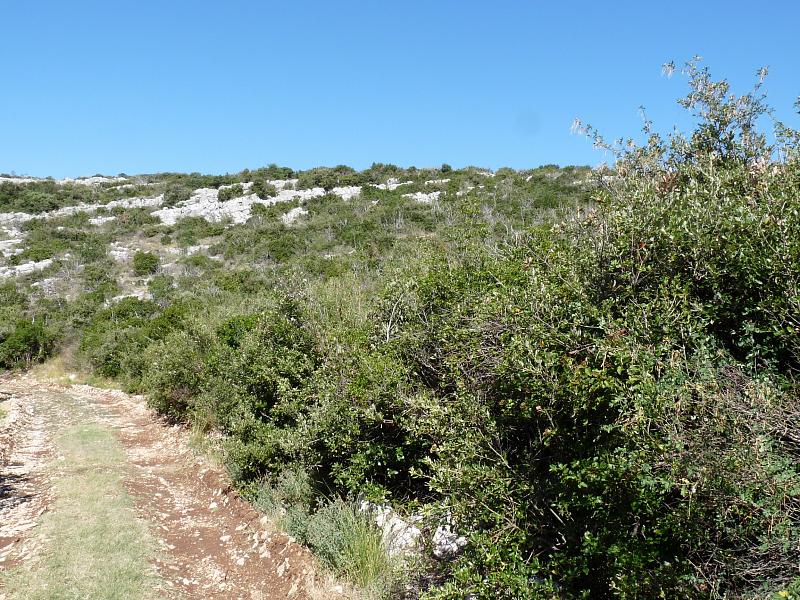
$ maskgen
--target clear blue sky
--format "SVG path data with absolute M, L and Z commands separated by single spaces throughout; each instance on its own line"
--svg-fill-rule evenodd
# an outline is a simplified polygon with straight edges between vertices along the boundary
M 573 2 L 434 0 L 397 2 L 366 1 L 220 2 L 191 1 L 28 1 L 3 2 L 0 41 L 0 171 L 55 177 L 165 171 L 231 172 L 275 162 L 297 168 L 345 163 L 362 169 L 374 161 L 423 166 L 442 164 L 525 168 L 544 164 L 596 164 L 603 159 L 584 138 L 569 134 L 575 116 L 592 123 L 610 138 L 635 134 L 639 127 L 638 106 L 643 104 L 657 124 L 667 127 L 681 117 L 673 101 L 686 90 L 683 78 L 662 78 L 659 65 L 672 58 L 679 63 L 699 53 L 713 72 L 746 91 L 758 66 L 769 65 L 768 93 L 780 115 L 797 125 L 791 105 L 800 93 L 800 0 L 769 1 Z

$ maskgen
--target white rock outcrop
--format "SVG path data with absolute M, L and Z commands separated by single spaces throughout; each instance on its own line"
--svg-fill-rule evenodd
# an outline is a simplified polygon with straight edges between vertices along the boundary
M 130 259 L 133 253 L 133 250 L 123 246 L 118 242 L 115 241 L 110 244 L 110 248 L 108 253 L 115 261 L 120 262 L 124 262 Z
M 27 275 L 46 268 L 53 264 L 53 259 L 46 259 L 38 262 L 31 261 L 15 266 L 0 266 L 0 278 L 14 277 L 18 276 Z
M 402 518 L 387 504 L 381 505 L 362 500 L 359 505 L 360 511 L 372 516 L 377 527 L 381 530 L 383 540 L 389 556 L 399 556 L 419 552 L 422 548 L 422 532 L 417 525 L 423 521 L 424 517 L 420 514 L 413 515 L 407 519 Z M 468 544 L 466 536 L 460 535 L 455 529 L 452 514 L 448 512 L 443 521 L 439 523 L 433 535 L 431 542 L 433 554 L 438 558 L 445 559 L 455 556 Z
M 159 195 L 152 197 L 142 197 L 124 198 L 112 201 L 106 204 L 89 204 L 85 203 L 72 206 L 63 207 L 59 209 L 38 214 L 33 214 L 21 212 L 4 213 L 0 213 L 0 225 L 7 224 L 17 224 L 26 222 L 36 218 L 47 219 L 73 215 L 81 212 L 92 213 L 96 212 L 99 208 L 112 209 L 117 207 L 126 208 L 153 207 L 160 206 L 163 202 L 163 195 Z
M 0 255 L 4 257 L 8 257 L 19 253 L 23 250 L 17 247 L 23 240 L 16 238 L 5 240 L 0 241 Z
M 96 185 L 104 183 L 112 183 L 129 181 L 124 177 L 117 177 L 91 176 L 93 177 L 73 178 L 66 178 L 54 181 L 59 185 L 76 184 L 83 185 Z M 13 177 L 0 177 L 0 183 L 6 183 L 22 184 L 49 181 L 46 179 L 27 177 Z
M 438 558 L 447 558 L 456 555 L 467 543 L 467 539 L 454 531 L 452 515 L 448 514 L 444 523 L 440 524 L 435 531 L 432 539 L 433 553 Z
M 285 226 L 289 226 L 291 225 L 304 215 L 308 214 L 308 211 L 304 207 L 300 206 L 292 209 L 280 217 Z
M 399 517 L 390 506 L 374 504 L 363 500 L 359 506 L 361 511 L 372 515 L 377 526 L 382 532 L 383 540 L 389 556 L 399 556 L 417 551 L 420 547 L 422 536 L 421 530 L 413 524 Z
M 116 216 L 101 216 L 95 217 L 89 219 L 90 224 L 97 226 L 108 222 L 116 220 Z
M 197 216 L 215 223 L 229 218 L 234 224 L 245 223 L 250 217 L 253 204 L 272 205 L 281 202 L 302 202 L 325 195 L 325 190 L 320 187 L 302 190 L 296 190 L 291 187 L 296 181 L 292 180 L 287 181 L 277 180 L 269 182 L 279 189 L 275 196 L 263 200 L 254 194 L 249 194 L 223 202 L 218 201 L 218 190 L 213 188 L 201 188 L 195 191 L 190 198 L 174 207 L 157 210 L 152 213 L 166 224 L 172 225 L 182 218 Z M 334 187 L 332 192 L 346 200 L 352 199 L 361 193 L 361 187 L 357 186 Z M 253 184 L 243 184 L 244 191 L 248 191 Z
M 395 178 L 389 178 L 386 183 L 382 184 L 374 184 L 373 187 L 379 189 L 392 191 L 402 186 L 413 184 L 413 181 L 409 181 L 401 182 Z
M 428 204 L 432 203 L 438 199 L 442 192 L 441 191 L 427 192 L 418 192 L 403 194 L 403 197 L 410 198 L 418 202 Z

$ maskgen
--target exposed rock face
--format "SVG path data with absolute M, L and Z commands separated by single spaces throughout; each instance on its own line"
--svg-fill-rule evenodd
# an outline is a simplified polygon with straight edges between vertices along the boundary
M 372 186 L 378 189 L 387 190 L 391 191 L 396 189 L 401 186 L 413 184 L 413 181 L 399 182 L 399 180 L 395 178 L 389 178 L 386 183 L 382 184 L 376 184 Z
M 31 261 L 15 266 L 0 266 L 0 278 L 12 277 L 26 275 L 47 268 L 53 263 L 53 259 L 47 259 L 37 262 Z
M 421 203 L 429 204 L 437 200 L 441 194 L 441 191 L 436 191 L 427 193 L 423 192 L 418 192 L 403 194 L 403 197 L 407 197 Z
M 241 224 L 249 220 L 252 205 L 256 203 L 270 205 L 281 202 L 303 202 L 309 199 L 322 196 L 327 192 L 322 188 L 314 188 L 303 190 L 294 190 L 298 180 L 274 180 L 269 182 L 279 191 L 275 196 L 265 199 L 250 193 L 253 183 L 249 182 L 241 184 L 245 194 L 221 203 L 218 198 L 219 190 L 214 188 L 202 188 L 195 190 L 190 198 L 174 207 L 161 208 L 153 213 L 165 224 L 173 225 L 182 218 L 196 216 L 214 222 L 230 219 L 234 224 Z M 0 226 L 18 224 L 38 218 L 47 219 L 67 216 L 83 212 L 91 214 L 102 208 L 109 210 L 117 207 L 124 208 L 158 207 L 163 205 L 163 195 L 148 197 L 123 198 L 104 204 L 80 204 L 38 214 L 20 212 L 0 213 Z M 361 186 L 344 186 L 334 188 L 331 192 L 348 201 L 361 193 Z M 91 224 L 98 225 L 114 219 L 110 216 L 100 216 L 90 220 Z M 89 178 L 82 180 L 73 180 L 80 183 L 92 181 L 99 178 Z M 234 186 L 226 184 L 218 189 L 226 189 Z
M 166 224 L 171 225 L 183 218 L 190 217 L 201 217 L 209 221 L 216 222 L 229 218 L 234 224 L 240 224 L 246 222 L 250 217 L 253 204 L 262 204 L 267 206 L 282 202 L 303 202 L 313 198 L 322 196 L 327 192 L 322 188 L 314 188 L 303 190 L 295 190 L 290 187 L 291 182 L 277 180 L 269 182 L 279 189 L 275 196 L 263 200 L 254 194 L 249 194 L 223 202 L 218 201 L 218 190 L 211 188 L 202 188 L 195 191 L 191 198 L 171 208 L 164 208 L 152 213 Z M 347 200 L 361 194 L 361 188 L 357 186 L 336 187 L 331 192 Z M 243 185 L 244 190 L 248 191 L 252 186 L 251 182 Z
M 124 198 L 112 201 L 106 204 L 80 204 L 73 206 L 68 206 L 52 211 L 46 212 L 39 214 L 33 214 L 20 212 L 4 213 L 0 213 L 0 225 L 9 224 L 18 224 L 38 218 L 45 219 L 67 216 L 82 212 L 93 213 L 101 208 L 112 209 L 117 207 L 126 208 L 152 207 L 159 206 L 163 203 L 163 195 L 159 195 L 152 197 L 144 197 Z
M 359 186 L 345 186 L 343 187 L 339 187 L 333 188 L 333 193 L 339 196 L 345 200 L 349 200 L 356 197 L 360 195 L 362 188 Z
M 108 222 L 116 220 L 116 217 L 112 216 L 100 216 L 89 219 L 90 224 L 97 226 L 102 224 Z
M 280 217 L 285 226 L 288 226 L 292 225 L 295 222 L 302 216 L 309 213 L 304 207 L 300 206 L 292 209 Z
M 22 238 L 11 238 L 13 239 L 4 240 L 0 241 L 0 256 L 8 257 L 18 253 L 22 250 L 16 247 L 22 242 Z
M 129 180 L 124 177 L 116 177 L 94 176 L 93 177 L 73 178 L 66 178 L 54 181 L 59 185 L 75 184 L 82 185 L 96 185 L 104 183 L 125 182 Z M 45 179 L 36 178 L 30 177 L 0 177 L 0 183 L 7 183 L 22 184 L 48 181 Z
M 21 223 L 36 217 L 27 213 L 19 212 L 11 212 L 9 213 L 0 213 L 0 225 L 6 224 Z
M 115 241 L 110 244 L 110 248 L 108 253 L 115 261 L 120 262 L 124 262 L 128 260 L 132 257 L 133 251 L 130 249 L 125 247 Z

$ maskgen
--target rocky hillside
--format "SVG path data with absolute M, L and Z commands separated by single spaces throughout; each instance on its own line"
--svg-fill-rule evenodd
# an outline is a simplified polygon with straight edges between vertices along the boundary
M 371 598 L 481 599 L 602 598 L 797 598 L 800 593 L 800 392 L 800 133 L 778 122 L 768 136 L 757 131 L 772 115 L 758 89 L 739 97 L 692 62 L 685 68 L 692 91 L 681 103 L 695 114 L 696 129 L 661 138 L 648 122 L 645 143 L 607 144 L 593 129 L 577 125 L 616 158 L 613 171 L 545 166 L 534 170 L 406 169 L 377 164 L 362 172 L 339 166 L 298 172 L 275 166 L 223 176 L 165 174 L 78 181 L 5 181 L 0 186 L 3 263 L 0 287 L 0 367 L 23 368 L 57 354 L 67 368 L 144 394 L 165 420 L 189 424 L 219 443 L 221 458 L 243 496 Z

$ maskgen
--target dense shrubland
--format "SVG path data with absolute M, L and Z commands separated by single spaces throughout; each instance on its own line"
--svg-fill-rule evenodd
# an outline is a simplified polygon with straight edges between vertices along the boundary
M 308 201 L 304 218 L 290 226 L 279 220 L 287 206 L 261 207 L 245 225 L 210 224 L 196 217 L 153 229 L 149 237 L 188 246 L 206 240 L 210 253 L 187 256 L 175 276 L 161 270 L 149 282 L 153 299 L 107 300 L 118 291 L 103 257 L 86 250 L 82 289 L 67 302 L 38 300 L 13 283 L 1 287 L 0 364 L 9 367 L 37 361 L 57 345 L 78 341 L 79 356 L 98 373 L 146 394 L 164 416 L 222 434 L 226 463 L 241 489 L 330 564 L 354 579 L 375 569 L 375 576 L 358 582 L 391 593 L 391 566 L 360 560 L 371 539 L 352 503 L 358 497 L 422 515 L 426 535 L 449 518 L 469 540 L 462 552 L 446 560 L 423 557 L 413 583 L 427 598 L 749 598 L 800 595 L 800 410 L 796 378 L 800 360 L 800 160 L 797 133 L 778 123 L 768 138 L 756 127 L 771 117 L 759 89 L 739 97 L 695 64 L 689 64 L 690 93 L 683 103 L 697 118 L 694 131 L 662 138 L 646 122 L 644 144 L 607 145 L 591 128 L 586 130 L 617 156 L 613 170 L 599 170 L 592 185 L 585 169 L 500 170 L 490 177 L 476 169 L 403 169 L 378 163 L 362 173 L 342 166 L 298 173 L 274 166 L 233 176 L 167 175 L 156 184 L 207 187 L 299 177 L 298 188 L 365 185 L 394 178 L 409 184 L 397 190 L 367 188 L 349 202 L 331 194 Z M 92 247 L 94 238 L 77 223 L 26 242 L 42 256 Z M 438 201 L 421 205 L 402 193 L 442 191 Z

